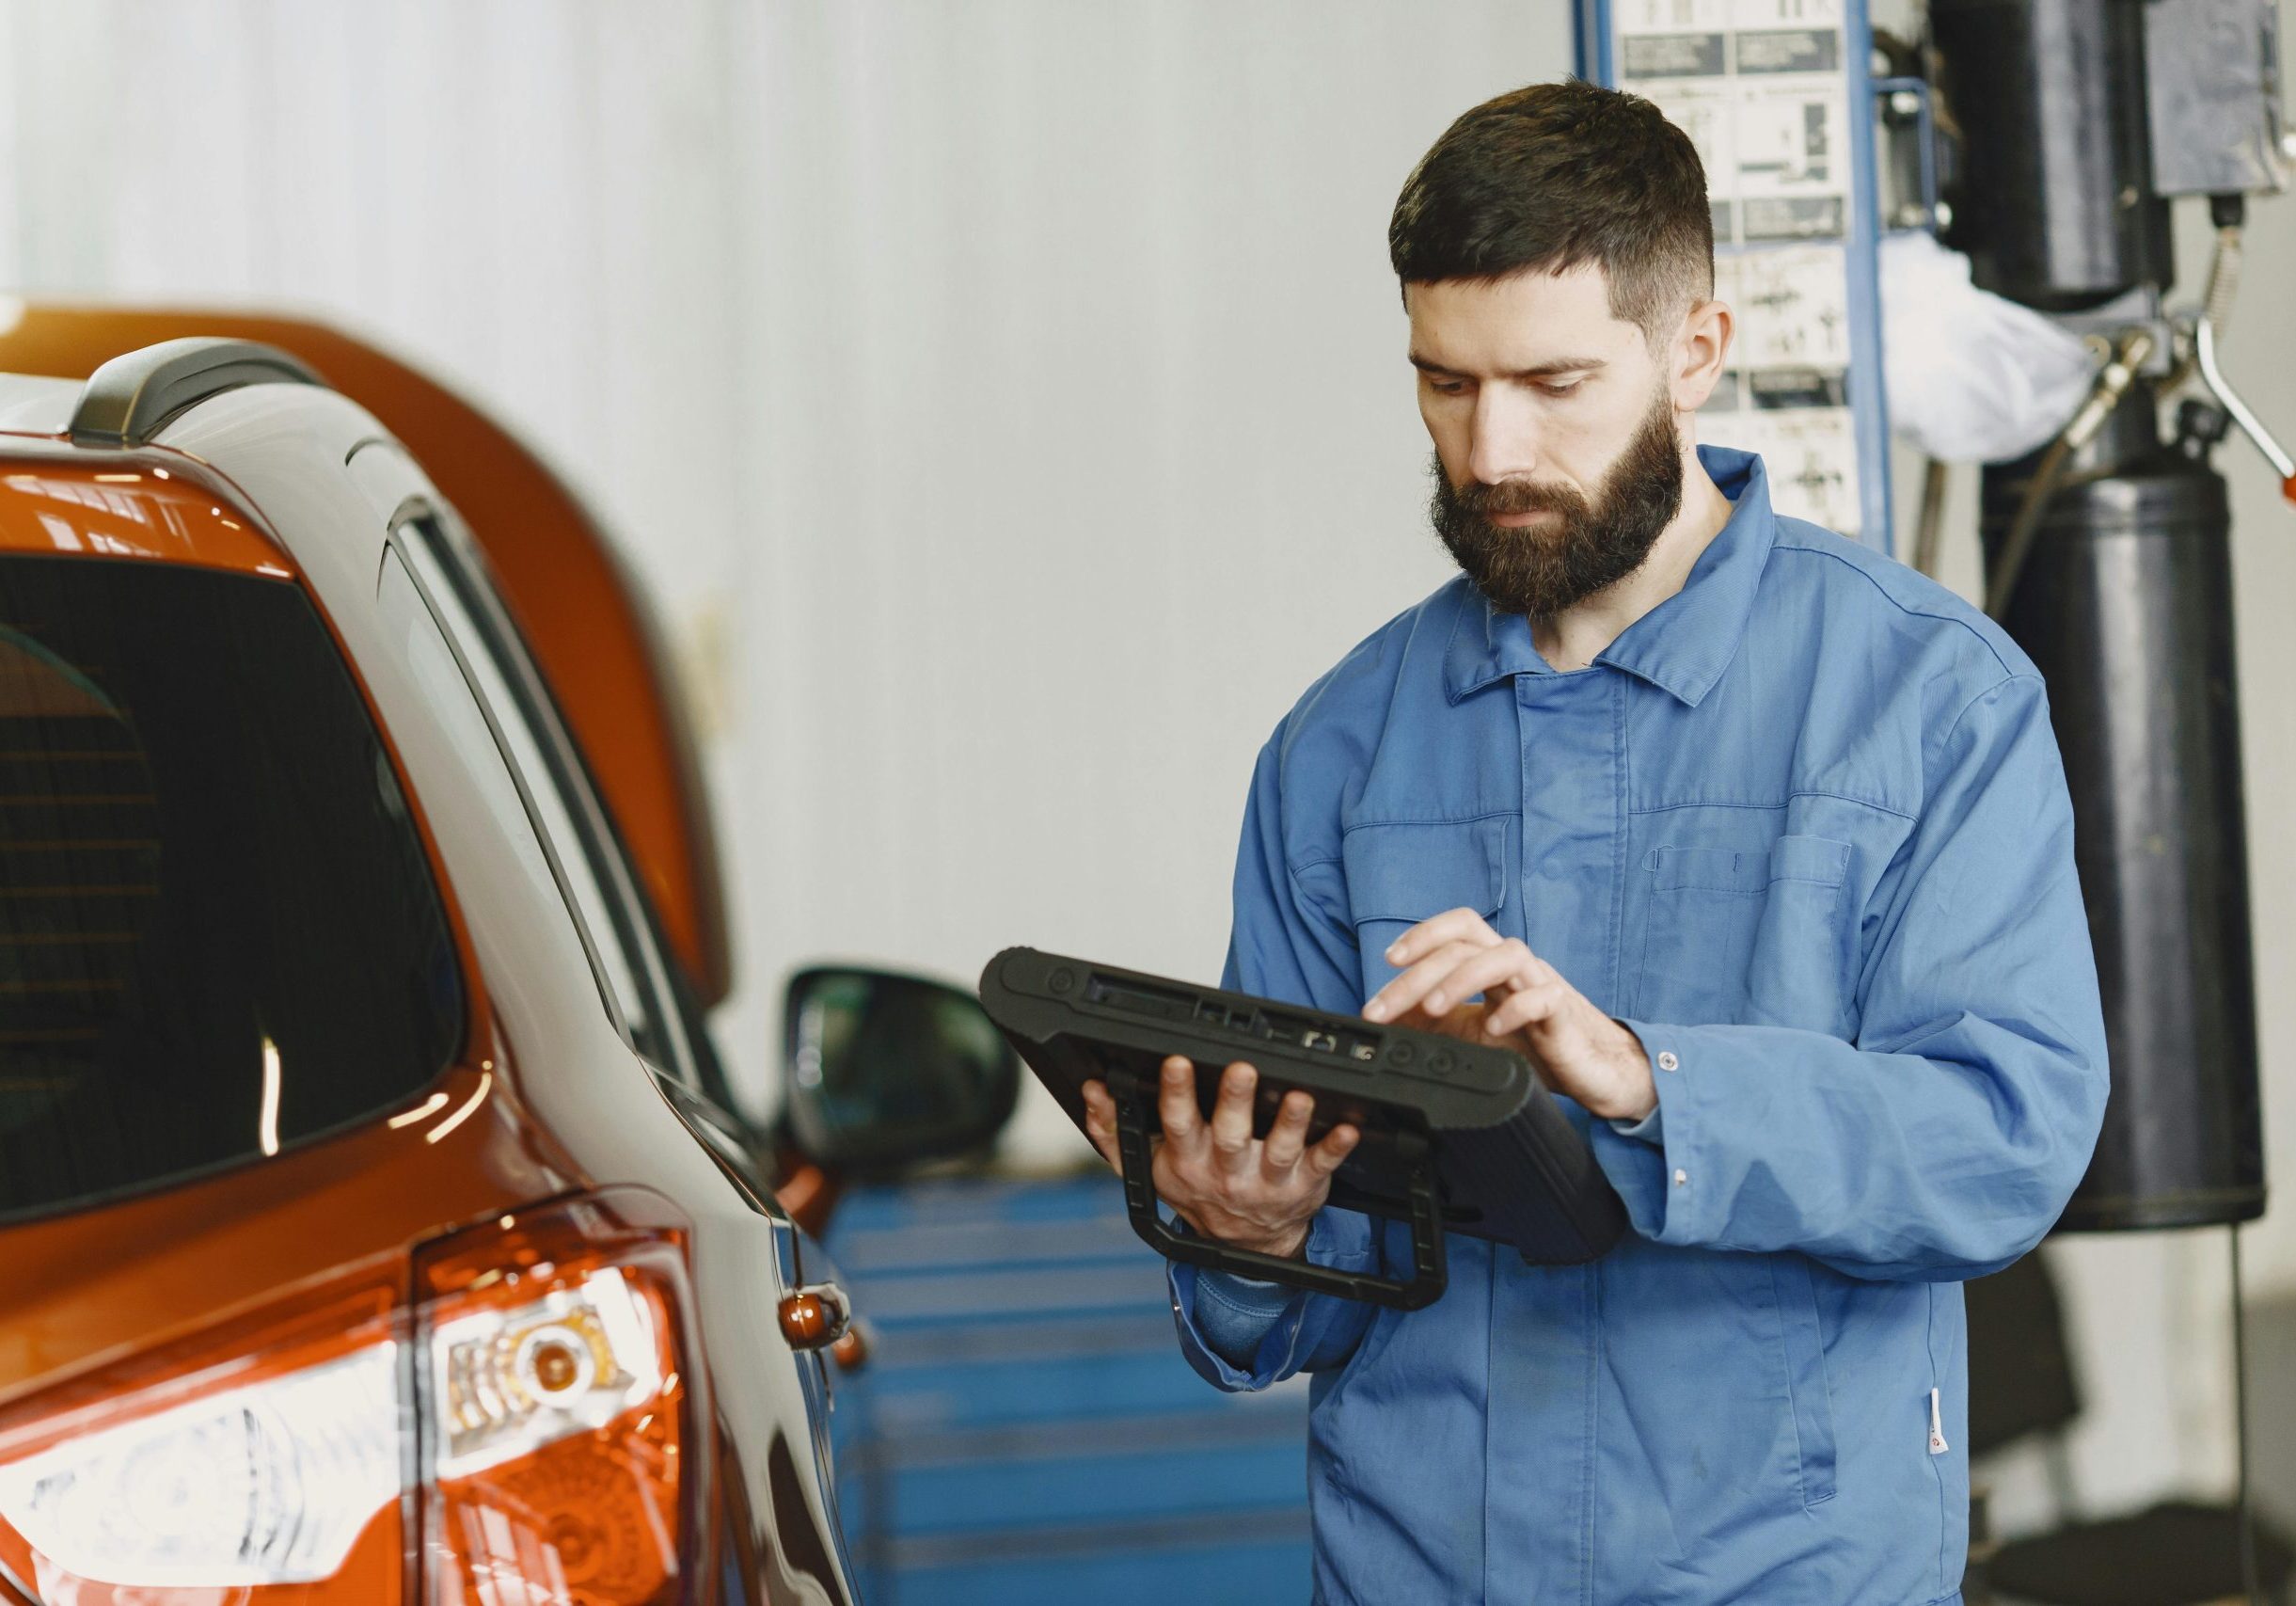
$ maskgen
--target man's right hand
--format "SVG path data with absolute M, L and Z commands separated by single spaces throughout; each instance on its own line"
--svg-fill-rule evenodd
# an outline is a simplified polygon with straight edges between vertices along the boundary
M 1332 1176 L 1360 1137 L 1353 1125 L 1337 1124 L 1312 1148 L 1305 1142 L 1314 1109 L 1312 1096 L 1296 1089 L 1286 1095 L 1265 1140 L 1252 1135 L 1257 1070 L 1242 1060 L 1226 1068 L 1210 1121 L 1201 1118 L 1192 1061 L 1176 1056 L 1163 1061 L 1159 1100 L 1163 1137 L 1152 1141 L 1152 1178 L 1157 1194 L 1196 1231 L 1237 1248 L 1284 1258 L 1296 1258 L 1304 1248 L 1309 1221 L 1328 1195 Z M 1088 1080 L 1084 1086 L 1087 1135 L 1110 1165 L 1120 1170 L 1115 1101 L 1101 1083 Z

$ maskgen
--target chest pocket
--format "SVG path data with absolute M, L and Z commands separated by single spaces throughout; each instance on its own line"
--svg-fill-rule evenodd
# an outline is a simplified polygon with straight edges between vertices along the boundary
M 1355 826 L 1342 839 L 1342 862 L 1348 903 L 1358 942 L 1366 997 L 1398 973 L 1383 958 L 1386 947 L 1417 922 L 1454 908 L 1469 907 L 1496 928 L 1507 897 L 1508 819 L 1496 816 L 1468 821 L 1372 823 Z
M 1683 1025 L 1755 1024 L 1814 1029 L 1847 1039 L 1855 1031 L 1849 1005 L 1854 923 L 1844 906 L 1852 849 L 1846 841 L 1789 834 L 1762 848 L 1655 847 L 1645 855 L 1641 870 L 1649 877 L 1640 974 L 1634 1012 L 1644 1019 Z

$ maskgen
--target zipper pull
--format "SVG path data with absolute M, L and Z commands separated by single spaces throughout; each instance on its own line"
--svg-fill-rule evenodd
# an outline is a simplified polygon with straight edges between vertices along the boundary
M 1929 1405 L 1930 1420 L 1928 1448 L 1930 1454 L 1934 1455 L 1945 1453 L 1949 1448 L 1942 1432 L 1940 1389 L 1933 1387 L 1929 1392 Z

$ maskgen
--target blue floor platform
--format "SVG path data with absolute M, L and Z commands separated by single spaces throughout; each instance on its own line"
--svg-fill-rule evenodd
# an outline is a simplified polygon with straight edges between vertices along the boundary
M 1252 1397 L 1221 1394 L 1189 1370 L 1177 1349 L 1161 1260 L 1132 1233 L 1115 1179 L 1100 1173 L 1048 1181 L 955 1180 L 858 1192 L 842 1202 L 825 1245 L 878 1342 L 868 1372 L 838 1385 L 834 1427 L 841 1510 L 866 1606 L 954 1606 L 1087 1600 L 1093 1605 L 1305 1601 L 1308 1595 L 1304 1379 Z

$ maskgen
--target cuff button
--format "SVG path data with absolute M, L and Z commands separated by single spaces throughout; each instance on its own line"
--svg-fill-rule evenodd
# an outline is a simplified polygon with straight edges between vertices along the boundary
M 1673 1072 L 1679 1069 L 1679 1059 L 1672 1051 L 1660 1051 L 1656 1062 L 1659 1069 L 1666 1072 Z
M 1679 1186 L 1686 1185 L 1687 1181 L 1686 1169 L 1676 1169 L 1673 1179 L 1675 1185 Z

